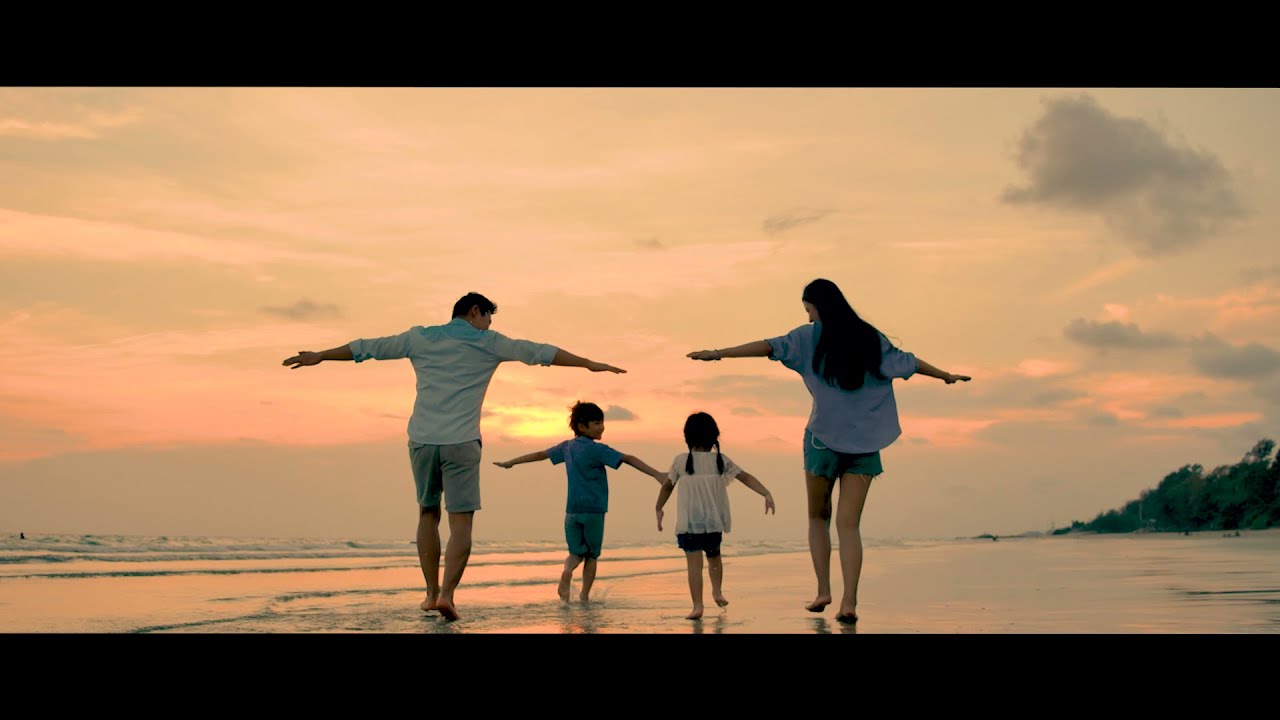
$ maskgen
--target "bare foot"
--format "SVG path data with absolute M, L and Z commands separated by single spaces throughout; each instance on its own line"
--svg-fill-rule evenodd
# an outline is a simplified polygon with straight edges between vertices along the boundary
M 717 595 L 713 593 L 713 598 L 716 603 L 719 607 L 724 607 L 728 605 L 729 601 L 721 594 Z
M 805 606 L 805 609 L 811 612 L 822 612 L 832 601 L 830 594 L 819 594 L 813 602 Z
M 580 594 L 579 600 L 583 603 L 588 603 L 589 599 L 587 594 Z
M 561 579 L 557 591 L 561 601 L 566 603 L 570 602 L 571 582 L 572 575 L 568 573 L 562 573 Z
M 447 621 L 457 621 L 460 617 L 454 606 L 451 598 L 447 599 L 442 597 L 436 602 L 436 608 Z
M 437 609 L 437 599 L 428 594 L 424 600 L 420 604 L 421 611 L 428 612 Z
M 842 606 L 835 619 L 841 623 L 850 624 L 856 623 L 858 619 L 854 608 L 849 608 L 847 609 Z
M 690 614 L 687 615 L 685 619 L 695 620 L 702 618 L 704 610 L 702 605 L 698 605 L 693 608 Z

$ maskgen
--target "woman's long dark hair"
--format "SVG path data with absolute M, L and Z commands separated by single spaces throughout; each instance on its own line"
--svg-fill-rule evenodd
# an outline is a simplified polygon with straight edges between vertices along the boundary
M 720 474 L 724 474 L 724 464 L 721 456 L 719 438 L 720 431 L 713 417 L 706 412 L 696 412 L 688 417 L 684 426 L 684 435 L 689 451 L 687 459 L 685 472 L 690 475 L 694 473 L 692 454 L 694 446 L 703 447 L 715 447 L 717 469 Z
M 813 359 L 812 370 L 829 384 L 850 391 L 862 388 L 867 371 L 882 381 L 887 377 L 881 372 L 881 344 L 879 331 L 856 314 L 834 282 L 821 278 L 813 281 L 804 288 L 802 300 L 815 306 L 822 326 Z

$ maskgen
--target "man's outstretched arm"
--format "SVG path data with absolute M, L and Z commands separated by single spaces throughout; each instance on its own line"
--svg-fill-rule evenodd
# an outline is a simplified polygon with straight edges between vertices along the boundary
M 298 354 L 284 360 L 281 365 L 291 366 L 291 370 L 299 367 L 314 365 L 326 360 L 334 360 L 349 361 L 353 360 L 353 354 L 349 344 L 320 352 L 304 351 L 299 351 Z
M 625 373 L 625 370 L 610 365 L 589 360 L 578 356 L 558 348 L 551 364 L 556 366 L 577 367 L 582 367 L 594 372 L 600 372 L 607 371 L 615 373 Z

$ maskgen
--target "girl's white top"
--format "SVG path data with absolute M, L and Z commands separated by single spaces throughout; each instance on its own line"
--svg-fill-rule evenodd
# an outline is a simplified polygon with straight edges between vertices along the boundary
M 728 533 L 732 527 L 727 487 L 743 471 L 726 455 L 722 455 L 724 473 L 717 472 L 715 452 L 693 451 L 693 474 L 686 474 L 686 460 L 689 453 L 681 453 L 674 460 L 668 474 L 676 489 L 677 501 L 677 520 L 674 527 L 677 534 L 688 533 L 696 534 L 717 532 Z

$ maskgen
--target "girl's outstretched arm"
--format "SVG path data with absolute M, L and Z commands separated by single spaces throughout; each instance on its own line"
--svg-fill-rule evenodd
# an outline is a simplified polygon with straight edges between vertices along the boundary
M 776 515 L 776 508 L 771 494 L 759 480 L 746 471 L 741 471 L 736 477 L 744 484 L 765 498 L 765 514 L 772 512 Z
M 769 357 L 773 351 L 769 341 L 760 340 L 725 349 L 695 351 L 686 356 L 695 360 L 713 361 L 725 358 L 748 357 Z
M 664 515 L 664 508 L 674 489 L 674 484 L 668 479 L 663 481 L 661 489 L 657 501 L 656 508 L 657 526 L 659 531 L 662 531 L 662 523 Z

